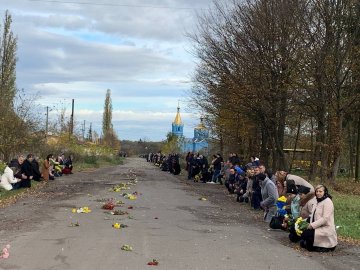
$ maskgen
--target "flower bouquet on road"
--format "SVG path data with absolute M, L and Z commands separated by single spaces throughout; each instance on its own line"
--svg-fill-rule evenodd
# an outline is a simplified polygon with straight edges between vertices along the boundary
M 72 213 L 86 213 L 86 214 L 91 212 L 91 209 L 88 207 L 82 207 L 77 209 L 75 208 L 72 209 Z
M 109 210 L 113 210 L 115 206 L 115 202 L 112 200 L 109 201 L 102 206 L 102 209 Z
M 308 222 L 304 219 L 301 217 L 300 217 L 296 220 L 295 225 L 295 230 L 297 235 L 300 236 L 304 233 L 302 232 L 307 229 L 309 225 L 309 222 Z
M 121 250 L 128 251 L 133 251 L 133 248 L 129 245 L 126 244 L 122 246 Z

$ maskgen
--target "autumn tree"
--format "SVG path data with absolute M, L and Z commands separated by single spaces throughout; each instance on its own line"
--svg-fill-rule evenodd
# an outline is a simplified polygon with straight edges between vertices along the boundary
M 117 150 L 118 152 L 120 149 L 120 142 L 113 128 L 112 119 L 112 106 L 111 95 L 111 91 L 109 88 L 106 93 L 103 116 L 103 134 L 102 141 L 105 145 Z
M 359 108 L 359 52 L 360 2 L 353 0 L 348 1 L 342 0 L 256 0 L 234 1 L 230 4 L 215 2 L 211 11 L 199 16 L 197 32 L 189 35 L 194 45 L 194 53 L 199 61 L 194 77 L 194 85 L 192 91 L 192 105 L 205 113 L 215 139 L 219 140 L 221 150 L 230 147 L 240 152 L 258 151 L 263 162 L 274 169 L 288 169 L 289 163 L 283 149 L 286 144 L 296 148 L 299 144 L 311 146 L 313 154 L 311 162 L 310 179 L 318 175 L 323 180 L 329 180 L 334 183 L 339 166 L 346 137 L 350 144 L 355 142 L 357 129 L 356 171 L 359 172 L 360 154 L 360 128 L 345 128 L 349 125 L 360 122 L 358 117 L 351 117 Z M 348 129 L 352 136 L 344 136 Z M 354 163 L 350 152 L 350 164 Z M 294 149 L 292 160 L 296 158 Z
M 111 91 L 109 88 L 106 93 L 103 116 L 102 131 L 104 136 L 109 132 L 112 130 L 112 104 L 111 95 Z
M 162 153 L 168 154 L 173 153 L 180 153 L 180 150 L 181 138 L 169 132 L 165 141 L 163 142 L 162 147 L 161 149 Z
M 297 63 L 302 56 L 296 48 L 301 41 L 299 37 L 300 31 L 299 20 L 305 10 L 301 1 L 268 1 L 234 1 L 232 5 L 223 5 L 215 3 L 213 11 L 200 17 L 197 34 L 190 35 L 195 44 L 195 55 L 201 60 L 195 76 L 194 102 L 208 114 L 219 113 L 208 118 L 216 119 L 219 115 L 217 122 L 222 135 L 228 134 L 234 140 L 227 140 L 234 149 L 239 145 L 248 144 L 250 151 L 258 151 L 253 145 L 260 145 L 261 158 L 267 164 L 274 168 L 287 169 L 287 162 L 283 151 L 286 122 L 286 117 L 289 112 L 288 103 L 293 90 L 292 83 L 297 74 Z
M 358 38 L 360 19 L 358 15 L 359 3 L 355 1 L 336 1 L 320 0 L 318 1 L 309 1 L 308 11 L 303 18 L 304 31 L 302 36 L 306 45 L 304 61 L 298 62 L 302 67 L 301 79 L 302 77 L 301 89 L 298 93 L 303 107 L 315 121 L 315 140 L 310 178 L 314 178 L 318 174 L 323 181 L 329 180 L 334 184 L 339 166 L 344 140 L 344 116 L 354 110 L 359 103 L 358 82 L 353 78 L 354 64 L 359 61 L 355 58 L 356 42 Z
M 23 143 L 23 141 L 17 139 L 25 132 L 23 120 L 17 116 L 14 110 L 14 103 L 17 90 L 16 87 L 16 61 L 17 39 L 11 30 L 12 18 L 8 11 L 6 11 L 0 38 L 0 94 L 1 98 L 0 105 L 0 153 L 3 159 L 8 159 L 12 153 L 16 151 Z

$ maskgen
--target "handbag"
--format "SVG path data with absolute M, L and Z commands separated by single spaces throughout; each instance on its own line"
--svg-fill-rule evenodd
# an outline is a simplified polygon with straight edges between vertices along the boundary
M 270 223 L 269 222 L 269 227 L 272 229 L 285 229 L 282 226 L 282 225 L 284 218 L 285 217 L 281 216 L 276 215 L 272 217 Z

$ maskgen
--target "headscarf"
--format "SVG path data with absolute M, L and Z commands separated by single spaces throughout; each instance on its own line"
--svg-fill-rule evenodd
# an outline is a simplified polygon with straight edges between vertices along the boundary
M 333 199 L 332 198 L 332 197 L 329 193 L 327 187 L 323 185 L 318 185 L 315 189 L 315 193 L 316 195 L 316 190 L 320 188 L 324 188 L 324 193 L 323 197 L 319 198 L 316 196 L 317 201 L 318 203 L 326 199 L 327 198 Z

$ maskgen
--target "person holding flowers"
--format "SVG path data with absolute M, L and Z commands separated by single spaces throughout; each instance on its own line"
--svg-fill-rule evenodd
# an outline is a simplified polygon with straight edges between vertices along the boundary
M 337 235 L 334 220 L 334 206 L 332 200 L 332 198 L 328 192 L 328 189 L 323 185 L 318 185 L 315 189 L 315 194 L 317 202 L 312 211 L 310 218 L 310 222 L 305 230 L 301 230 L 302 226 L 306 223 L 301 220 L 299 222 L 297 219 L 297 226 L 295 226 L 297 233 L 301 235 L 302 240 L 300 242 L 300 246 L 310 251 L 317 251 L 324 252 L 331 251 L 335 250 L 337 243 Z

